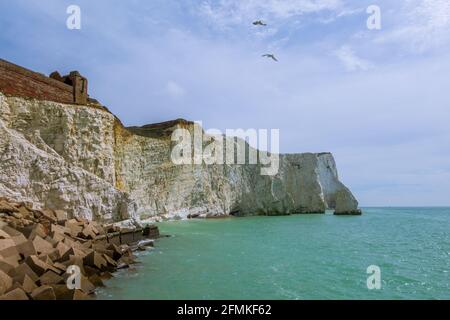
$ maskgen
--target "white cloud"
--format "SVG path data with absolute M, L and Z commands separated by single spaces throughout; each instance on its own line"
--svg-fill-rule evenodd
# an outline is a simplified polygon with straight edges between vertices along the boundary
M 290 18 L 304 14 L 330 10 L 334 11 L 340 9 L 343 5 L 341 0 L 268 0 L 264 1 L 258 0 L 231 0 L 209 1 L 202 2 L 200 9 L 200 13 L 210 19 L 217 26 L 223 28 L 241 24 L 249 24 L 255 19 L 269 19 L 273 20 Z
M 331 15 L 327 17 L 319 18 L 318 21 L 324 24 L 329 24 L 334 22 L 338 19 L 360 14 L 365 11 L 365 8 L 345 8 L 345 7 L 340 10 L 335 12 Z
M 353 49 L 348 46 L 342 46 L 341 48 L 335 51 L 335 54 L 344 65 L 348 71 L 366 71 L 372 68 L 374 66 L 370 62 L 361 58 L 356 55 Z
M 391 18 L 396 21 L 396 25 L 390 30 L 376 38 L 376 43 L 385 43 L 400 44 L 405 46 L 415 53 L 421 53 L 450 44 L 450 0 L 408 0 L 402 9 L 395 15 Z
M 180 85 L 177 82 L 173 81 L 169 81 L 166 85 L 166 90 L 167 92 L 170 96 L 175 98 L 179 98 L 185 95 L 186 94 L 186 90 Z

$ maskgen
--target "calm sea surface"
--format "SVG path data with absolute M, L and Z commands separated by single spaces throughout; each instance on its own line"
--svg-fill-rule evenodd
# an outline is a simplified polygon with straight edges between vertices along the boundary
M 140 255 L 140 264 L 131 269 L 118 272 L 114 278 L 106 282 L 107 287 L 98 291 L 98 299 L 450 299 L 450 208 L 366 208 L 362 217 L 338 217 L 331 214 L 321 215 L 300 215 L 277 217 L 230 218 L 217 220 L 196 220 L 160 223 L 160 232 L 174 236 L 157 240 L 155 250 Z M 367 268 L 372 265 L 380 266 L 382 285 L 381 290 L 367 290 Z

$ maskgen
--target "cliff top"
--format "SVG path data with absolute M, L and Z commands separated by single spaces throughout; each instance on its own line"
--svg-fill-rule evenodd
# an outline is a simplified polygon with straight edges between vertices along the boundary
M 158 138 L 170 136 L 176 126 L 181 126 L 186 127 L 194 124 L 194 122 L 183 119 L 178 119 L 174 120 L 168 121 L 152 124 L 148 124 L 143 126 L 135 126 L 127 127 L 125 128 L 134 134 L 146 137 Z

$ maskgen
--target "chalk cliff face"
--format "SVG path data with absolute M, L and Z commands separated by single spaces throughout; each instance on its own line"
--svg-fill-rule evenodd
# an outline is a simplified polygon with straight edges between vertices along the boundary
M 130 218 L 135 212 L 134 204 L 127 194 L 114 187 L 114 143 L 113 128 L 114 118 L 110 113 L 92 108 L 63 105 L 57 103 L 15 98 L 7 98 L 0 94 L 0 195 L 32 203 L 39 207 L 57 208 L 66 210 L 69 214 L 97 220 L 118 220 Z
M 127 129 L 108 111 L 99 107 L 71 105 L 6 96 L 0 93 L 0 196 L 5 196 L 51 208 L 65 209 L 72 215 L 99 220 L 150 219 L 172 219 L 227 215 L 273 215 L 303 213 L 322 213 L 328 208 L 335 208 L 337 214 L 356 214 L 358 203 L 349 190 L 339 181 L 335 163 L 331 153 L 281 155 L 278 175 L 264 176 L 260 174 L 261 165 L 175 165 L 171 160 L 171 152 L 174 144 L 171 140 L 171 132 L 177 128 L 184 128 L 192 132 L 193 124 L 186 121 L 175 121 L 159 125 Z

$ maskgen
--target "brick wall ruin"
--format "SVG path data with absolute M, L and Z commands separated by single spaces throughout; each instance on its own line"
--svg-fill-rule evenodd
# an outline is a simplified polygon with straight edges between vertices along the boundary
M 88 86 L 87 79 L 82 76 L 76 71 L 71 72 L 68 76 L 61 76 L 56 72 L 52 73 L 51 78 L 42 74 L 34 72 L 4 60 L 0 59 L 0 91 L 5 94 L 15 96 L 38 99 L 70 104 L 81 104 L 85 105 L 89 101 L 88 92 Z

